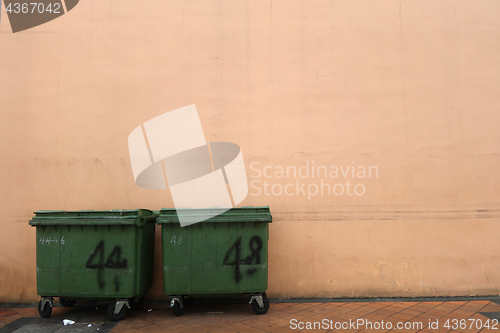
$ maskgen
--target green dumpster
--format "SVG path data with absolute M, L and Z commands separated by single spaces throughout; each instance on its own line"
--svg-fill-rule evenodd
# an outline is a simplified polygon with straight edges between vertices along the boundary
M 149 210 L 141 209 L 137 210 L 85 211 L 37 211 L 28 224 L 36 227 L 36 236 L 37 290 L 42 299 L 39 304 L 39 312 L 42 317 L 49 317 L 51 313 L 53 297 L 58 296 L 63 306 L 72 306 L 78 299 L 105 300 L 113 300 L 108 309 L 108 314 L 112 320 L 124 319 L 128 307 L 141 305 L 152 283 L 155 226 L 156 214 Z
M 253 310 L 259 314 L 265 313 L 269 307 L 269 302 L 265 294 L 268 284 L 268 250 L 269 228 L 272 218 L 269 207 L 245 207 L 229 209 L 218 214 L 217 209 L 197 209 L 183 210 L 182 214 L 183 218 L 191 216 L 194 221 L 199 221 L 201 216 L 211 217 L 198 223 L 180 227 L 176 209 L 161 209 L 156 222 L 161 225 L 162 233 L 163 276 L 165 294 L 171 296 L 171 305 L 176 315 L 182 315 L 187 300 L 194 295 L 243 294 L 249 294 Z

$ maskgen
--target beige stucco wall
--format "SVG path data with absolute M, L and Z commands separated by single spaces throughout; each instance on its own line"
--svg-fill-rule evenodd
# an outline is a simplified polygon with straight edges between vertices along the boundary
M 500 205 L 500 92 L 500 5 L 499 1 L 258 1 L 174 1 L 84 0 L 69 13 L 53 21 L 13 35 L 2 7 L 0 38 L 0 302 L 36 301 L 35 229 L 27 225 L 33 211 L 41 209 L 118 209 L 174 207 L 168 190 L 143 190 L 134 183 L 126 141 L 131 130 L 161 113 L 195 103 L 208 141 L 227 141 L 239 144 L 246 162 L 250 193 L 241 206 L 270 206 L 275 220 L 270 228 L 269 297 L 328 297 L 479 295 L 497 294 L 500 287 L 500 263 L 498 252 Z M 279 167 L 314 165 L 332 167 L 374 167 L 370 179 L 349 175 L 337 177 L 279 178 Z M 306 196 L 322 183 L 358 184 L 358 194 L 326 195 Z M 149 296 L 162 297 L 160 243 L 157 236 L 155 284 Z M 273 185 L 276 194 L 288 184 L 288 195 L 264 194 L 264 180 Z M 295 186 L 305 184 L 305 195 Z

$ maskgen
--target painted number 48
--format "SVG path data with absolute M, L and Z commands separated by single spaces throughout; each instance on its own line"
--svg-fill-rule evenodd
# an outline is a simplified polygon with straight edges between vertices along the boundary
M 177 245 L 181 245 L 182 241 L 182 236 L 175 237 L 177 236 L 175 235 L 173 235 L 173 236 L 170 243 L 174 245 L 174 246 Z

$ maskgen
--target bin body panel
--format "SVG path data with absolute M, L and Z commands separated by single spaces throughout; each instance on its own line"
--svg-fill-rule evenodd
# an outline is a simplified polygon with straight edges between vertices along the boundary
M 67 298 L 130 298 L 145 295 L 152 283 L 154 240 L 154 218 L 147 222 L 118 224 L 114 221 L 108 225 L 106 219 L 95 218 L 92 225 L 87 225 L 80 220 L 74 221 L 66 216 L 66 220 L 62 222 L 55 216 L 49 216 L 44 219 L 42 224 L 37 223 L 37 286 L 38 294 L 42 296 L 63 296 Z M 30 225 L 39 222 L 35 217 Z
M 266 291 L 268 282 L 268 247 L 269 231 L 268 222 L 239 222 L 237 217 L 231 221 L 215 218 L 184 227 L 177 223 L 162 223 L 162 217 L 161 212 L 158 221 L 162 226 L 162 250 L 163 258 L 164 290 L 167 295 L 204 295 L 254 293 Z
M 61 231 L 59 227 L 55 226 L 47 226 L 43 228 L 37 228 L 36 233 L 37 244 L 36 248 L 37 266 L 37 284 L 38 294 L 42 296 L 51 295 L 58 295 L 60 283 L 60 247 L 56 244 L 55 240 L 61 241 Z M 44 241 L 46 237 L 49 242 Z M 48 235 L 51 235 L 50 240 Z

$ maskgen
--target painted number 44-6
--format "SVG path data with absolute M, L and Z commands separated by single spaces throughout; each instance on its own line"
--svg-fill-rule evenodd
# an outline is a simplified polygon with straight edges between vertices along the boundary
M 55 237 L 53 239 L 52 237 L 48 237 L 42 236 L 39 240 L 40 244 L 48 244 L 46 245 L 53 243 L 57 244 L 59 243 L 63 245 L 65 244 L 64 236 L 63 235 L 60 239 Z

